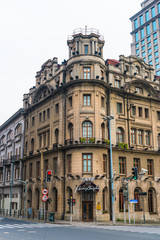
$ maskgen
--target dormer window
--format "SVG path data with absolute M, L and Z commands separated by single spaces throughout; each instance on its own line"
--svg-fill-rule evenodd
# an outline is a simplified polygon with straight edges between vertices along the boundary
M 141 94 L 143 94 L 143 89 L 139 87 L 136 87 L 135 89 L 136 93 Z
M 138 66 L 135 67 L 135 72 L 138 74 L 140 74 L 140 67 Z

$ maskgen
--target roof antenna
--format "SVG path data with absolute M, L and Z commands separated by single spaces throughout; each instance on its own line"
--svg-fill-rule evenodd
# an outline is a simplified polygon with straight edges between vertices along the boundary
M 87 33 L 87 25 L 85 25 L 85 36 Z

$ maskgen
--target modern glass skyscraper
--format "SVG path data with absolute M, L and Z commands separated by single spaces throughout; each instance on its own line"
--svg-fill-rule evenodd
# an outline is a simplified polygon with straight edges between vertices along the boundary
M 142 58 L 145 62 L 150 64 L 154 66 L 155 70 L 155 74 L 160 77 L 160 0 L 146 0 L 141 3 L 141 10 L 130 18 L 130 19 L 132 23 L 132 31 L 131 33 L 132 37 L 131 52 L 132 54 Z

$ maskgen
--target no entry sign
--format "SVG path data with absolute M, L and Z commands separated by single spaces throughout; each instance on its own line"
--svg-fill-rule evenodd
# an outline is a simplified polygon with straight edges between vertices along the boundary
M 48 194 L 48 190 L 47 189 L 43 189 L 42 194 L 47 195 Z

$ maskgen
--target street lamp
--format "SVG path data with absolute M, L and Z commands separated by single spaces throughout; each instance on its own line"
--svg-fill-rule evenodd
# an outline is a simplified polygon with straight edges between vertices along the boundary
M 114 118 L 114 116 L 110 115 L 112 116 L 107 116 L 103 118 L 105 120 L 103 121 L 108 121 L 109 123 L 109 130 L 110 146 L 110 164 L 111 180 L 111 188 L 112 204 L 112 219 L 114 224 L 115 224 L 115 220 L 114 205 L 114 200 L 113 185 L 113 169 L 112 154 L 112 149 L 111 134 L 111 120 L 115 119 Z

